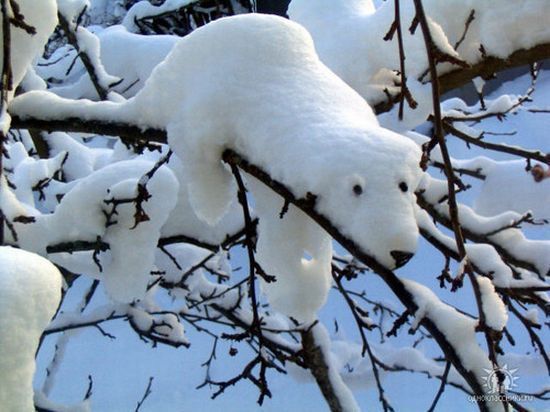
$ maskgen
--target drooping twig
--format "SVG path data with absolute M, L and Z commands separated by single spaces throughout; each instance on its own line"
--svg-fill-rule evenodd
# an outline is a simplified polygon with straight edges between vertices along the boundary
M 400 9 L 400 4 L 399 0 L 394 0 L 394 11 L 395 15 L 393 23 L 389 31 L 384 38 L 384 40 L 391 40 L 396 32 L 397 36 L 399 53 L 400 69 L 399 73 L 401 81 L 400 87 L 401 91 L 398 97 L 399 104 L 398 115 L 399 120 L 403 120 L 404 110 L 404 104 L 406 100 L 412 109 L 417 108 L 417 103 L 413 98 L 407 85 L 406 68 L 405 62 L 406 58 L 404 47 L 402 29 Z
M 520 321 L 523 325 L 527 331 L 531 340 L 533 347 L 537 349 L 543 358 L 549 375 L 550 375 L 550 358 L 545 348 L 543 343 L 540 338 L 532 329 L 538 326 L 534 324 L 527 319 L 519 311 L 513 304 L 511 299 L 505 296 L 504 301 L 510 310 Z
M 152 389 L 152 385 L 154 378 L 155 377 L 149 377 L 149 380 L 143 396 L 140 401 L 138 401 L 135 411 L 135 412 L 139 412 L 139 411 L 141 407 L 145 401 L 149 396 L 152 392 L 151 387 Z

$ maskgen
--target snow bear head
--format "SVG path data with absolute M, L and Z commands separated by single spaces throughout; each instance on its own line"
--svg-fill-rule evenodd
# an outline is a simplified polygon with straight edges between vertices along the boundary
M 385 266 L 391 269 L 404 265 L 415 254 L 418 235 L 418 229 L 415 217 L 415 190 L 423 173 L 419 166 L 420 150 L 413 142 L 386 129 L 373 125 L 372 129 L 344 140 L 339 137 L 339 143 L 319 167 L 325 169 L 316 189 L 317 199 L 317 209 L 331 221 L 343 235 L 357 243 L 363 250 Z

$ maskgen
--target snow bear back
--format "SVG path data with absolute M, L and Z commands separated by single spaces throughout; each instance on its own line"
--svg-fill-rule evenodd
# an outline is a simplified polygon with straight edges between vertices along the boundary
M 299 25 L 277 16 L 253 14 L 220 19 L 198 29 L 177 43 L 165 61 L 154 70 L 143 89 L 131 103 L 147 123 L 165 127 L 180 109 L 182 104 L 188 106 L 201 104 L 208 100 L 216 100 L 217 117 L 231 117 L 248 118 L 249 122 L 255 123 L 277 116 L 268 116 L 270 112 L 279 105 L 289 105 L 300 113 L 308 109 L 312 100 L 336 107 L 343 106 L 365 120 L 376 123 L 375 117 L 368 105 L 354 92 L 350 89 L 319 60 L 309 33 Z M 258 119 L 258 112 L 263 112 L 263 119 Z

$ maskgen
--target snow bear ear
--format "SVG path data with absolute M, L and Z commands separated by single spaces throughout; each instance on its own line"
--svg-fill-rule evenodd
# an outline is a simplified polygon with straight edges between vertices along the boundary
M 232 202 L 236 195 L 235 185 L 231 173 L 221 164 L 213 165 L 210 163 L 202 163 L 194 162 L 193 166 L 188 168 L 188 182 L 189 200 L 193 210 L 199 219 L 211 226 L 216 225 L 227 212 Z

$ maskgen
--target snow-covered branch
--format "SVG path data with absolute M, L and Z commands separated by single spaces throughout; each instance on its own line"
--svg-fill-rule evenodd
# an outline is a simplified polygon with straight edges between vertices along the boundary
M 243 382 L 257 389 L 257 402 L 277 402 L 279 382 L 285 376 L 315 382 L 332 410 L 355 411 L 366 404 L 356 395 L 357 385 L 377 391 L 379 406 L 387 412 L 410 404 L 391 392 L 391 379 L 406 379 L 402 370 L 437 379 L 420 401 L 431 410 L 454 401 L 475 402 L 480 410 L 523 409 L 547 397 L 545 388 L 535 387 L 527 375 L 550 372 L 546 342 L 550 264 L 548 197 L 550 180 L 543 113 L 550 104 L 547 73 L 540 69 L 501 86 L 498 92 L 483 93 L 487 75 L 549 55 L 550 31 L 542 18 L 549 12 L 539 0 L 504 1 L 498 6 L 467 0 L 444 2 L 437 0 L 378 2 L 367 0 L 291 0 L 290 20 L 257 14 L 205 22 L 249 8 L 248 0 L 139 2 L 56 1 L 4 0 L 3 5 L 2 145 L 0 164 L 0 230 L 5 231 L 0 252 L 0 305 L 8 315 L 1 321 L 11 331 L 21 321 L 26 335 L 24 369 L 9 363 L 19 345 L 10 334 L 0 336 L 0 392 L 8 391 L 9 402 L 32 402 L 31 380 L 36 363 L 34 406 L 39 410 L 70 410 L 54 402 L 72 356 L 73 341 L 115 346 L 132 336 L 138 344 L 163 345 L 162 356 L 180 351 L 192 361 L 201 358 L 204 374 L 194 386 L 211 387 L 213 397 L 234 395 L 228 389 Z M 136 410 L 165 396 L 163 377 L 149 372 L 132 397 Z M 441 94 L 474 78 L 478 103 L 456 98 L 441 102 Z M 86 411 L 104 383 L 90 373 L 88 390 L 73 409 Z M 57 15 L 70 44 L 51 39 L 46 56 L 33 64 L 56 25 Z M 185 39 L 136 33 L 181 33 L 193 30 Z M 12 375 L 25 377 L 24 390 L 9 383 Z M 108 23 L 124 21 L 113 27 L 85 27 L 89 22 Z M 519 390 L 514 380 L 519 367 L 522 379 Z M 117 16 L 100 16 L 107 10 L 118 10 Z M 503 143 L 487 142 L 497 135 Z M 32 302 L 45 303 L 39 311 Z

